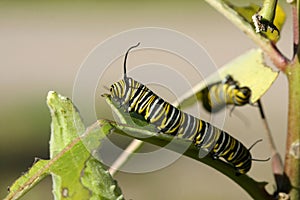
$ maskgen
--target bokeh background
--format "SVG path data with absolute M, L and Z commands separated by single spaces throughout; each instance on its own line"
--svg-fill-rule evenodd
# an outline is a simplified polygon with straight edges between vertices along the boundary
M 169 0 L 159 1 L 50 1 L 2 1 L 0 3 L 0 83 L 1 95 L 0 120 L 0 197 L 4 197 L 7 193 L 7 188 L 16 179 L 29 169 L 36 157 L 48 159 L 48 143 L 50 135 L 50 117 L 45 101 L 48 90 L 53 90 L 72 98 L 72 87 L 81 64 L 95 46 L 109 37 L 120 32 L 133 28 L 153 26 L 174 29 L 191 37 L 205 48 L 217 66 L 221 66 L 237 56 L 250 49 L 255 48 L 255 44 L 243 33 L 207 4 L 202 1 L 173 1 Z M 210 199 L 251 199 L 248 195 L 229 179 L 212 169 L 188 158 L 183 157 L 171 165 L 158 171 L 143 174 L 117 173 L 116 178 L 125 195 L 126 199 L 197 199 L 201 198 Z M 263 144 L 259 144 L 251 151 L 255 158 L 269 157 L 270 153 L 263 126 L 256 107 L 247 106 L 236 111 L 247 117 L 242 119 L 234 114 L 226 118 L 226 123 L 224 128 L 248 145 L 260 138 L 264 139 Z M 282 73 L 263 98 L 265 109 L 279 152 L 284 155 L 285 138 L 287 122 L 287 81 Z M 287 21 L 283 29 L 279 47 L 289 58 L 292 52 L 292 36 L 291 19 L 289 7 L 285 4 L 284 8 L 287 13 Z M 51 178 L 48 177 L 22 198 L 25 199 L 52 199 L 51 188 Z M 270 169 L 270 162 L 259 163 L 255 162 L 249 174 L 258 180 L 264 180 L 271 183 L 267 188 L 272 189 L 273 178 Z M 240 5 L 246 5 L 248 1 L 233 1 Z M 115 73 L 120 74 L 120 68 L 116 68 Z M 107 82 L 105 86 L 109 86 L 112 82 Z M 284 5 L 285 1 L 279 1 Z

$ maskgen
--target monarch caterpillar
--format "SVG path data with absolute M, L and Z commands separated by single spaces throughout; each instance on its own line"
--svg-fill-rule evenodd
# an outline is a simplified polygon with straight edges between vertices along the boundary
M 210 85 L 204 89 L 202 91 L 202 97 L 203 106 L 207 111 L 212 112 L 217 112 L 223 108 L 228 104 L 232 104 L 235 106 L 242 106 L 249 103 L 250 101 L 251 93 L 251 89 L 248 87 L 240 87 L 238 82 L 234 80 L 232 76 L 231 75 L 227 75 L 224 80 Z
M 199 119 L 176 108 L 158 96 L 144 85 L 126 75 L 126 62 L 129 51 L 139 45 L 139 42 L 138 44 L 129 48 L 125 54 L 124 63 L 124 75 L 123 79 L 112 84 L 110 88 L 110 93 L 113 100 L 118 103 L 128 112 L 134 112 L 140 115 L 148 122 L 152 124 L 157 128 L 159 132 L 191 140 L 196 147 L 208 149 L 215 159 L 221 157 L 234 166 L 237 175 L 246 173 L 250 170 L 252 162 L 252 158 L 248 149 L 240 142 L 224 131 L 217 128 L 205 121 Z

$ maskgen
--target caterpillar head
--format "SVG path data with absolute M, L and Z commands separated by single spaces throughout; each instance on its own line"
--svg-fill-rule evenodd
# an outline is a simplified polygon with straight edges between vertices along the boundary
M 238 176 L 244 174 L 245 174 L 249 171 L 250 171 L 252 163 L 251 159 L 251 155 L 250 158 L 243 162 L 237 167 L 236 168 L 236 175 Z
M 112 84 L 110 88 L 110 93 L 112 98 L 118 102 L 119 102 L 124 98 L 125 94 L 125 85 L 126 85 L 124 80 L 123 79 L 119 81 Z
M 238 176 L 244 174 L 245 174 L 249 171 L 250 171 L 252 164 L 252 157 L 250 151 L 245 148 L 242 149 L 244 150 L 239 153 L 243 156 L 240 156 L 240 159 L 237 158 L 236 160 L 232 161 L 232 163 L 234 166 L 236 170 L 236 175 Z
M 236 93 L 235 98 L 235 102 L 239 105 L 243 105 L 249 103 L 251 95 L 251 93 L 252 93 L 250 88 L 248 87 L 240 87 Z

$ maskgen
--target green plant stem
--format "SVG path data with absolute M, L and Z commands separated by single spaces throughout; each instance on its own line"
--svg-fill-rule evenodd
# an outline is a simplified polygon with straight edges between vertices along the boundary
M 285 72 L 288 79 L 289 85 L 289 93 L 288 100 L 289 98 L 288 109 L 288 128 L 286 144 L 285 165 L 284 171 L 289 179 L 291 186 L 291 190 L 289 193 L 291 199 L 300 199 L 300 143 L 300 64 L 299 62 L 300 58 L 299 37 L 300 9 L 299 0 L 297 0 L 297 3 L 292 4 L 293 23 L 293 27 L 294 53 L 293 60 L 287 68 Z
M 294 56 L 298 56 L 298 60 L 300 60 L 300 52 L 299 43 L 300 33 L 299 29 L 300 25 L 300 0 L 297 0 L 297 3 L 292 5 L 293 17 L 293 25 L 294 47 Z
M 300 141 L 300 65 L 298 57 L 296 56 L 293 63 L 287 67 L 286 73 L 289 83 L 289 98 L 288 111 L 289 109 L 288 116 L 288 129 L 286 145 L 285 168 L 285 174 L 289 177 L 291 184 L 292 190 L 290 191 L 290 195 L 291 199 L 300 199 L 300 149 L 299 145 Z
M 224 1 L 218 0 L 204 0 L 210 5 L 221 13 L 230 21 L 234 24 L 241 30 L 261 48 L 270 58 L 276 67 L 282 71 L 284 71 L 289 62 L 289 60 L 273 45 L 271 41 L 261 35 L 256 33 L 250 24 L 246 21 L 235 11 L 228 6 Z
M 263 18 L 271 23 L 273 23 L 273 21 L 275 17 L 277 2 L 277 0 L 264 0 L 264 1 L 261 11 L 259 13 Z

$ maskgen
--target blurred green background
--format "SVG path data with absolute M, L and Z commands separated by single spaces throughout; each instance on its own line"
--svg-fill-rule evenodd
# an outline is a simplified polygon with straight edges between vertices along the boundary
M 76 74 L 81 64 L 95 46 L 109 37 L 122 31 L 133 28 L 153 26 L 174 29 L 191 37 L 203 46 L 208 52 L 217 66 L 221 66 L 232 59 L 255 46 L 243 33 L 203 1 L 166 1 L 0 1 L 0 75 L 1 101 L 0 118 L 0 197 L 4 197 L 7 193 L 7 187 L 33 164 L 35 157 L 48 159 L 48 143 L 50 135 L 50 119 L 48 110 L 45 101 L 48 90 L 54 90 L 66 96 L 72 97 L 72 89 Z M 143 174 L 118 173 L 116 177 L 127 199 L 220 199 L 225 197 L 229 199 L 250 199 L 250 197 L 234 183 L 222 175 L 198 162 L 183 157 L 170 166 L 159 171 Z M 279 151 L 284 156 L 287 110 L 287 83 L 284 76 L 280 75 L 278 79 L 263 98 L 266 111 Z M 254 107 L 247 106 L 238 110 L 245 115 L 248 125 L 235 115 L 227 118 L 225 128 L 246 144 L 250 144 L 261 137 L 265 142 L 256 146 L 252 151 L 255 158 L 269 157 L 268 143 L 264 134 L 264 130 L 257 111 Z M 51 178 L 47 178 L 22 199 L 52 199 L 51 188 Z M 292 52 L 291 25 L 291 20 L 289 15 L 286 24 L 283 29 L 282 38 L 279 43 L 279 48 L 289 56 Z M 270 163 L 254 163 L 250 174 L 259 180 L 274 181 L 270 172 Z M 240 5 L 249 1 L 234 1 Z M 289 14 L 289 8 L 285 5 L 284 10 Z M 121 73 L 119 67 L 115 73 Z M 272 184 L 267 187 L 272 188 Z

